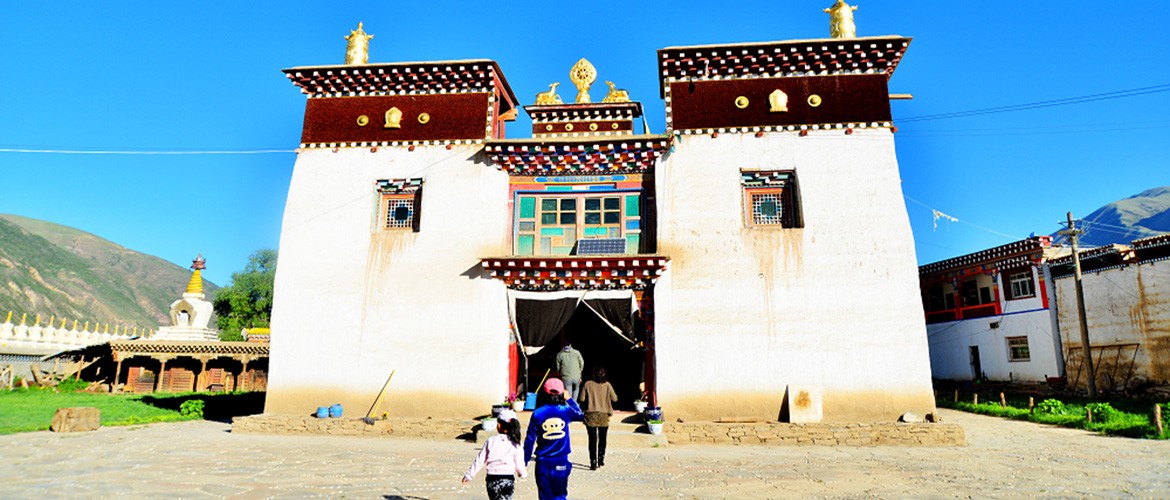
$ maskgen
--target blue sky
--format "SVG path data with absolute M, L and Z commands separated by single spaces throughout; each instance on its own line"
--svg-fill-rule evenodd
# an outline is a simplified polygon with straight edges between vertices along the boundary
M 299 141 L 305 99 L 279 70 L 286 67 L 343 63 L 346 36 L 361 20 L 372 34 L 370 62 L 487 58 L 496 60 L 524 105 L 554 80 L 568 86 L 567 70 L 578 58 L 587 57 L 599 71 L 598 81 L 611 80 L 644 104 L 652 132 L 663 132 L 663 103 L 658 97 L 655 50 L 668 46 L 828 37 L 828 0 L 777 2 L 448 2 L 5 2 L 0 20 L 0 149 L 135 151 L 291 151 Z M 933 227 L 930 209 L 908 200 L 920 264 L 1056 230 L 1066 211 L 1082 216 L 1104 204 L 1170 182 L 1166 135 L 1170 125 L 1170 91 L 1119 99 L 967 118 L 898 122 L 897 147 L 905 195 L 962 220 Z M 915 38 L 891 82 L 891 92 L 914 94 L 915 100 L 893 102 L 894 120 L 1170 84 L 1165 52 L 1170 2 L 1147 2 L 1136 10 L 1103 2 L 915 1 L 861 1 L 856 15 L 859 36 L 897 34 Z M 208 258 L 207 278 L 224 285 L 256 249 L 277 247 L 284 201 L 295 155 L 290 152 L 227 155 L 97 155 L 0 152 L 0 212 L 48 220 L 80 229 L 185 266 L 200 251 Z M 509 136 L 526 136 L 529 124 L 524 116 L 510 125 Z

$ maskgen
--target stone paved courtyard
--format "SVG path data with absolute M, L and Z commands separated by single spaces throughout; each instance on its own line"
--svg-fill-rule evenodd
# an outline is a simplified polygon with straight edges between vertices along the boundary
M 610 450 L 605 467 L 597 471 L 577 468 L 570 479 L 571 498 L 761 498 L 804 497 L 852 498 L 885 497 L 1170 497 L 1170 443 L 1105 437 L 1078 431 L 941 410 L 944 420 L 965 426 L 969 446 L 940 448 L 693 445 Z M 227 424 L 202 421 L 104 429 L 90 433 L 58 434 L 42 432 L 0 436 L 0 498 L 109 498 L 119 496 L 138 498 L 176 497 L 185 498 L 484 498 L 482 475 L 466 488 L 458 480 L 478 449 L 476 444 L 459 441 L 427 441 L 422 439 L 232 434 Z M 518 483 L 518 498 L 537 498 L 532 479 Z M 572 459 L 578 466 L 589 463 L 584 446 L 576 446 Z

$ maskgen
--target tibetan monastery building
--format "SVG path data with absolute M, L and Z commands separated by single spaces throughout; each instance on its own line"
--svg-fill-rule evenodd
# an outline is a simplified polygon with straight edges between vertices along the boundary
M 392 372 L 385 406 L 394 416 L 478 416 L 513 392 L 533 390 L 567 342 L 583 353 L 587 368 L 604 365 L 624 408 L 644 394 L 673 418 L 753 417 L 770 420 L 893 421 L 906 411 L 924 414 L 935 410 L 912 236 L 900 188 L 887 83 L 911 41 L 901 36 L 854 37 L 850 28 L 838 38 L 662 48 L 657 68 L 667 117 L 666 134 L 647 134 L 640 120 L 644 106 L 610 83 L 605 96 L 589 96 L 597 71 L 584 58 L 570 69 L 575 93 L 554 86 L 523 106 L 494 60 L 367 63 L 362 49 L 369 36 L 360 28 L 351 34 L 348 65 L 287 68 L 286 76 L 308 96 L 301 141 L 285 209 L 272 321 L 273 337 L 266 413 L 303 415 L 322 405 L 339 403 L 365 413 Z M 505 139 L 504 128 L 522 108 L 532 119 L 531 139 Z

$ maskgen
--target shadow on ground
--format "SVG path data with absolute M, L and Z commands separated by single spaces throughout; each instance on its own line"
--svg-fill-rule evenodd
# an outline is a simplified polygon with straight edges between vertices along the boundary
M 261 414 L 264 410 L 265 392 L 247 392 L 243 393 L 197 394 L 166 396 L 147 395 L 142 397 L 141 402 L 157 407 L 175 411 L 179 411 L 183 403 L 190 400 L 204 400 L 203 416 L 205 420 L 216 421 L 230 423 L 233 417 Z

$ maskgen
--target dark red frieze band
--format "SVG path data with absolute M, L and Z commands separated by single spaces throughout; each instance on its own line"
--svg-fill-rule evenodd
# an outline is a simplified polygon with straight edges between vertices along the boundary
M 734 79 L 712 81 L 674 82 L 670 86 L 671 129 L 678 130 L 742 127 L 885 122 L 891 121 L 887 80 L 883 74 L 805 77 Z M 787 94 L 787 112 L 772 112 L 768 96 L 778 89 Z M 813 95 L 819 96 L 819 105 L 813 107 L 808 100 Z M 747 98 L 747 105 L 742 109 L 736 105 L 740 97 Z
M 459 140 L 490 138 L 487 131 L 489 107 L 489 93 L 480 93 L 314 98 L 307 101 L 301 142 L 305 144 L 320 143 Z M 386 112 L 395 107 L 401 112 L 400 128 L 385 128 Z M 367 121 L 364 126 L 359 124 L 359 117 L 365 115 Z M 427 113 L 426 123 L 421 123 L 418 116 Z

